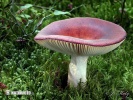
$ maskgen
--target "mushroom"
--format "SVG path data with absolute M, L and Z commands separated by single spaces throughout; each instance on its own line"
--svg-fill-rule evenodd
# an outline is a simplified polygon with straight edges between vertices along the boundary
M 87 80 L 86 77 L 87 60 L 89 56 L 92 56 L 104 54 L 109 52 L 116 48 L 124 41 L 126 37 L 126 33 L 124 29 L 120 26 L 108 21 L 102 20 L 97 18 L 83 17 L 76 17 L 78 18 L 73 18 L 57 21 L 52 23 L 48 25 L 44 28 L 35 36 L 34 40 L 40 45 L 53 50 L 70 55 L 71 55 L 71 60 L 69 65 L 68 76 L 68 84 L 71 86 L 77 87 L 80 82 L 81 82 L 84 86 Z

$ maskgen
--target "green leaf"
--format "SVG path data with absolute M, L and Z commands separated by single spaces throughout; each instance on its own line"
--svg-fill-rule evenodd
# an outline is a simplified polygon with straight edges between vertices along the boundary
M 27 19 L 31 17 L 30 15 L 25 14 L 21 14 L 20 17 L 24 18 L 28 18 Z
M 67 15 L 65 14 L 72 15 L 68 12 L 65 12 L 56 10 L 52 13 L 55 15 Z
M 20 7 L 20 9 L 27 9 L 33 6 L 32 4 L 25 4 L 25 5 Z
M 22 19 L 21 18 L 17 16 L 16 19 L 21 22 L 22 22 Z

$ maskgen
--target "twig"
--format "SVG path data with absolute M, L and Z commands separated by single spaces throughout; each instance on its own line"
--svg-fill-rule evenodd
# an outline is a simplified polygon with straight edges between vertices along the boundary
M 125 6 L 125 4 L 126 0 L 123 0 L 122 3 L 122 9 L 121 18 L 120 21 L 122 25 L 123 22 L 123 17 Z

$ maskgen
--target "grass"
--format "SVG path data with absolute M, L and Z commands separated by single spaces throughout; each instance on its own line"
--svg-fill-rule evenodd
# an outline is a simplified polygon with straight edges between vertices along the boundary
M 46 0 L 46 2 L 42 2 L 41 0 L 34 2 L 31 0 L 24 0 L 20 2 L 15 1 L 11 0 L 13 2 L 9 4 L 9 0 L 1 1 L 0 26 L 0 82 L 4 83 L 8 87 L 7 90 L 14 91 L 30 91 L 35 94 L 29 95 L 5 95 L 4 91 L 0 90 L 0 99 L 5 100 L 121 100 L 122 98 L 119 93 L 125 92 L 124 93 L 128 92 L 129 94 L 127 100 L 133 100 L 133 48 L 132 50 L 133 43 L 133 19 L 132 0 L 126 0 L 125 5 L 125 11 L 122 16 L 122 21 L 121 18 L 121 13 L 118 9 L 122 7 L 121 1 L 109 0 L 100 0 L 88 2 L 87 0 L 82 1 L 82 3 L 74 1 L 73 2 L 65 0 L 59 1 Z M 104 19 L 121 25 L 125 29 L 127 33 L 127 37 L 124 43 L 119 47 L 115 50 L 107 54 L 99 56 L 93 56 L 88 59 L 87 76 L 87 85 L 85 89 L 73 88 L 66 87 L 67 75 L 68 67 L 70 60 L 70 56 L 53 51 L 42 47 L 35 43 L 33 39 L 36 34 L 44 27 L 50 23 L 54 21 L 68 18 L 72 17 L 94 17 Z M 31 7 L 23 5 L 31 3 Z M 68 8 L 68 4 L 72 4 L 72 8 Z M 24 11 L 21 11 L 23 7 L 25 7 Z M 65 11 L 65 13 L 59 12 L 61 11 Z M 54 13 L 56 9 L 58 12 Z

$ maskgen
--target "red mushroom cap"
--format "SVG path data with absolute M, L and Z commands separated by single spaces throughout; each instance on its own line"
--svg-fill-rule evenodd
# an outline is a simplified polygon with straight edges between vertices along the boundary
M 108 52 L 114 49 L 121 44 L 121 43 L 126 37 L 126 33 L 124 29 L 120 26 L 115 24 L 114 23 L 99 19 L 95 18 L 92 18 L 86 17 L 84 18 L 74 18 L 57 21 L 50 24 L 41 30 L 34 39 L 35 39 L 36 42 L 44 46 L 57 51 L 62 52 L 64 53 L 64 49 L 71 51 L 70 49 L 74 50 L 71 53 L 74 51 L 81 54 L 84 52 L 88 52 L 88 54 L 96 55 L 94 54 L 103 54 Z M 90 53 L 90 50 L 88 51 L 83 51 L 82 48 L 84 49 L 91 49 L 92 52 L 92 49 L 101 48 L 100 50 L 104 49 L 105 46 L 107 49 L 111 49 L 105 52 L 101 53 L 101 51 L 97 53 L 96 52 Z M 80 52 L 81 50 L 82 52 L 82 53 Z M 108 47 L 110 48 L 107 48 Z M 87 53 L 84 53 L 85 54 Z

